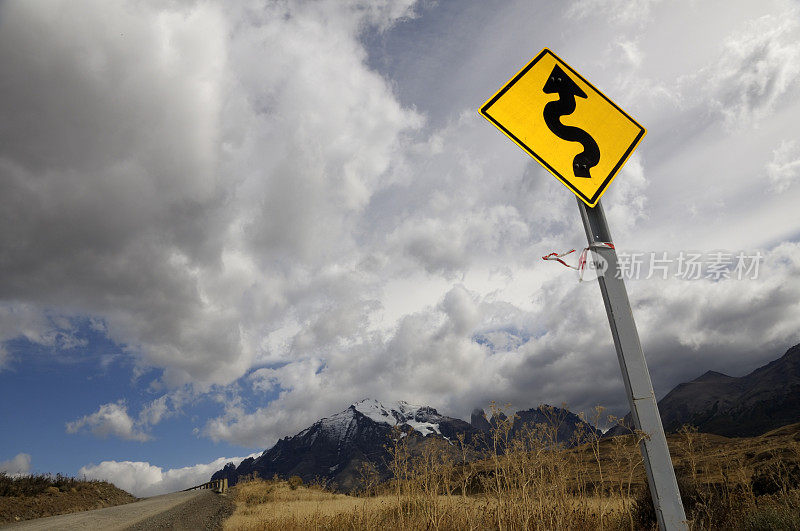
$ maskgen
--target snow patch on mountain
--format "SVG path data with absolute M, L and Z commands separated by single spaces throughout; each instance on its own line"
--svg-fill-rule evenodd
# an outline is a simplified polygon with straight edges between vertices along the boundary
M 356 425 L 356 420 L 353 410 L 349 409 L 322 419 L 318 423 L 321 431 L 327 435 L 329 439 L 340 442 L 347 438 L 349 433 L 355 429 Z M 311 443 L 317 437 L 315 433 Z
M 354 410 L 379 423 L 384 423 L 392 426 L 406 424 L 423 435 L 427 435 L 432 433 L 441 434 L 437 420 L 440 416 L 436 411 L 429 407 L 410 404 L 404 401 L 390 402 L 385 404 L 373 399 L 364 399 L 350 406 Z
M 382 403 L 373 399 L 365 399 L 353 404 L 345 410 L 320 420 L 312 426 L 300 432 L 297 437 L 305 437 L 311 434 L 310 444 L 314 442 L 319 434 L 340 444 L 351 437 L 358 428 L 357 412 L 377 423 L 391 426 L 402 425 L 407 425 L 424 436 L 432 434 L 442 435 L 439 422 L 444 419 L 436 410 L 428 406 L 414 405 L 404 401 Z
M 415 430 L 419 432 L 423 435 L 427 435 L 433 433 L 441 435 L 438 424 L 427 422 L 406 421 L 405 423 L 412 427 Z

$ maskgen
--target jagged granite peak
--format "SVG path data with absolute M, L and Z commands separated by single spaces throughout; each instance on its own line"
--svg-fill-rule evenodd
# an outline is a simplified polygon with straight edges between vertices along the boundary
M 800 345 L 794 345 L 783 356 L 741 377 L 734 377 L 713 371 L 708 371 L 696 379 L 678 385 L 659 401 L 658 405 L 665 431 L 674 433 L 685 424 L 696 426 L 699 431 L 732 437 L 747 437 L 759 435 L 776 428 L 800 421 Z M 629 433 L 628 429 L 615 425 L 605 436 L 612 436 Z M 622 422 L 627 426 L 632 426 L 630 412 Z
M 489 421 L 491 429 L 497 429 L 500 425 L 509 419 L 503 411 L 498 411 L 493 413 Z
M 601 432 L 596 428 L 577 415 L 564 408 L 543 404 L 538 407 L 519 411 L 514 416 L 510 436 L 515 437 L 521 435 L 524 429 L 534 429 L 539 425 L 545 426 L 549 429 L 556 428 L 549 434 L 555 437 L 555 442 L 570 446 L 580 444 L 591 438 L 600 436 Z
M 491 425 L 487 418 L 484 410 L 480 408 L 474 408 L 471 414 L 470 421 L 470 425 L 474 428 L 479 430 L 483 432 L 487 432 L 491 430 Z

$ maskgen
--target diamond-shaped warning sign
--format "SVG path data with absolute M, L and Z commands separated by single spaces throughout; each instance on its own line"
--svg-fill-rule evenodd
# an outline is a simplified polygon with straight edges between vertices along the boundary
M 645 129 L 568 65 L 549 50 L 544 49 L 480 108 L 480 113 L 545 167 L 589 206 L 595 205 L 645 134 Z

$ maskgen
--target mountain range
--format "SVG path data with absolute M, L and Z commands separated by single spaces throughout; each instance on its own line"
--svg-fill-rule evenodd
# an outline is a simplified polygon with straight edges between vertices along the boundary
M 433 407 L 413 405 L 403 401 L 388 403 L 366 398 L 331 416 L 321 419 L 294 436 L 283 438 L 256 458 L 244 459 L 237 468 L 232 462 L 212 475 L 212 479 L 228 478 L 231 486 L 244 477 L 256 475 L 263 478 L 298 476 L 305 481 L 318 481 L 346 492 L 359 488 L 362 464 L 371 463 L 381 479 L 389 478 L 390 447 L 396 436 L 406 437 L 410 446 L 419 448 L 431 439 L 444 440 L 456 447 L 460 438 L 474 450 L 480 450 L 492 433 L 501 423 L 510 422 L 508 434 L 512 440 L 538 424 L 557 425 L 557 441 L 572 442 L 577 433 L 600 435 L 599 431 L 568 410 L 546 405 L 518 412 L 509 420 L 500 412 L 488 419 L 482 408 L 473 411 L 469 422 L 440 414 Z M 678 385 L 658 403 L 665 431 L 674 433 L 685 424 L 696 426 L 699 431 L 731 437 L 755 436 L 790 423 L 800 422 L 800 344 L 788 350 L 782 357 L 742 377 L 734 377 L 710 371 L 691 381 Z M 617 425 L 603 436 L 612 436 L 630 432 L 627 428 Z M 629 427 L 631 422 L 629 413 L 622 423 Z
M 385 404 L 373 399 L 365 399 L 332 416 L 320 420 L 293 436 L 280 439 L 273 447 L 263 452 L 259 457 L 245 459 L 237 467 L 230 463 L 213 475 L 212 479 L 228 478 L 229 484 L 234 485 L 240 478 L 255 475 L 262 478 L 298 476 L 305 481 L 319 481 L 346 492 L 359 487 L 362 463 L 371 463 L 381 478 L 389 478 L 390 445 L 398 435 L 408 437 L 409 446 L 418 447 L 430 439 L 446 440 L 456 449 L 460 437 L 466 446 L 474 450 L 485 444 L 486 436 L 501 421 L 508 420 L 501 414 L 488 420 L 481 409 L 474 410 L 470 423 L 440 414 L 433 407 L 413 405 L 403 401 Z M 517 412 L 508 433 L 511 438 L 521 433 L 524 427 L 558 420 L 558 440 L 570 441 L 577 430 L 590 433 L 594 428 L 569 411 L 549 406 Z

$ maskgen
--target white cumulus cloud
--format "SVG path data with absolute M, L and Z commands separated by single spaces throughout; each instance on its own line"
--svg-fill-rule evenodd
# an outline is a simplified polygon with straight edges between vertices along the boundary
M 783 140 L 773 152 L 773 157 L 766 167 L 767 175 L 771 183 L 771 190 L 776 193 L 780 193 L 784 192 L 800 178 L 800 146 L 796 140 Z
M 79 476 L 89 479 L 104 480 L 112 483 L 116 486 L 138 497 L 145 497 L 178 491 L 209 481 L 212 474 L 223 467 L 226 463 L 232 462 L 237 466 L 245 457 L 221 457 L 211 462 L 173 469 L 164 469 L 146 462 L 120 461 L 104 461 L 97 465 L 88 465 L 80 468 Z M 255 457 L 260 454 L 253 454 L 246 457 Z
M 122 439 L 139 441 L 143 442 L 150 440 L 151 436 L 142 430 L 135 420 L 128 415 L 127 406 L 123 399 L 115 403 L 102 404 L 97 411 L 74 421 L 66 423 L 66 433 L 75 434 L 87 428 L 93 435 L 100 437 L 116 436 Z
M 19 453 L 11 459 L 6 461 L 0 461 L 0 472 L 5 473 L 11 476 L 16 476 L 29 474 L 31 470 L 31 455 L 24 453 Z
M 765 15 L 749 22 L 745 30 L 729 37 L 725 44 L 724 52 L 717 63 L 702 73 L 702 81 L 715 92 L 713 106 L 723 114 L 727 123 L 734 125 L 748 125 L 768 115 L 782 99 L 796 93 L 800 76 L 800 45 L 797 40 L 800 33 L 797 7 L 787 12 L 780 15 Z

